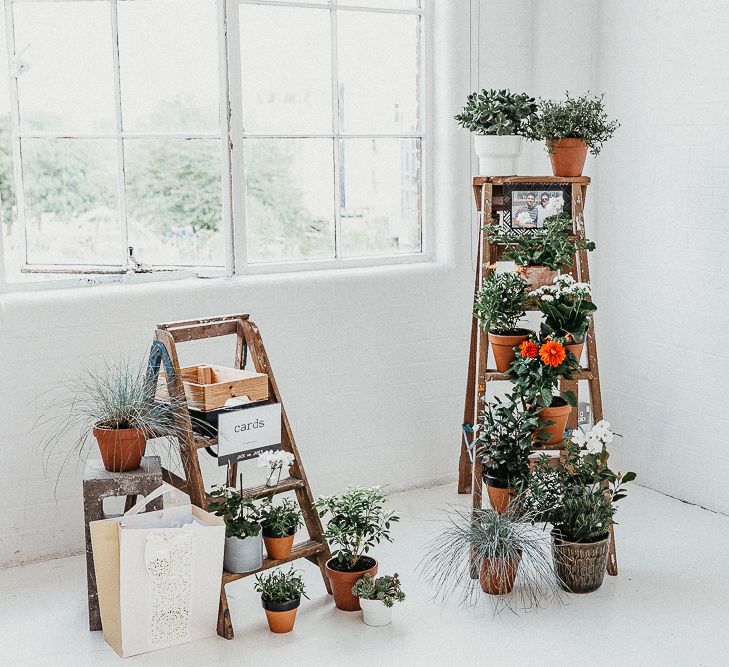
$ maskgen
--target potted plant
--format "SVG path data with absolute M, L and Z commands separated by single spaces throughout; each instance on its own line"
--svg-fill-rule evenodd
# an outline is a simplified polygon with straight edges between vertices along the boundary
M 436 534 L 426 547 L 426 554 L 419 566 L 425 579 L 436 589 L 436 595 L 445 601 L 459 593 L 461 604 L 476 604 L 482 592 L 488 594 L 495 609 L 503 607 L 524 608 L 539 606 L 542 600 L 553 598 L 560 599 L 560 590 L 555 578 L 549 550 L 545 546 L 545 534 L 533 524 L 538 516 L 518 498 L 505 513 L 498 513 L 491 509 L 475 509 L 458 506 L 447 509 L 445 527 Z M 514 582 L 519 571 L 521 584 L 514 590 Z M 515 596 L 509 596 L 513 589 Z
M 608 119 L 603 102 L 603 96 L 587 94 L 572 98 L 567 91 L 565 99 L 560 101 L 540 100 L 537 118 L 533 125 L 533 137 L 545 140 L 552 164 L 553 174 L 560 177 L 574 177 L 582 174 L 588 148 L 595 157 L 599 154 L 604 143 L 609 140 L 620 125 L 618 121 Z
M 610 528 L 615 522 L 616 502 L 626 495 L 622 485 L 635 479 L 635 473 L 617 474 L 608 468 L 605 454 L 596 452 L 581 453 L 577 445 L 570 442 L 565 458 L 554 465 L 549 457 L 542 455 L 537 461 L 529 483 L 528 496 L 532 509 L 538 513 L 538 520 L 553 524 L 552 547 L 554 565 L 560 584 L 565 590 L 575 593 L 587 593 L 596 590 L 602 585 L 609 551 Z M 608 423 L 602 422 L 592 427 L 599 432 L 592 440 L 600 440 L 604 437 L 613 438 Z
M 541 332 L 543 336 L 551 336 L 565 339 L 566 343 L 565 347 L 578 359 L 581 357 L 587 332 L 596 307 L 591 300 L 591 289 L 588 283 L 578 282 L 569 274 L 563 274 L 556 277 L 553 285 L 542 287 L 530 292 L 529 296 L 536 299 L 540 310 L 544 316 Z
M 226 535 L 224 557 L 224 568 L 226 572 L 237 573 L 251 572 L 261 568 L 263 563 L 263 543 L 261 537 L 261 510 L 255 500 L 243 494 L 242 475 L 240 475 L 240 490 L 230 487 L 214 486 L 210 494 L 215 500 L 209 504 L 209 509 L 219 516 L 224 518 L 226 525 Z
M 403 602 L 406 596 L 400 587 L 400 581 L 396 572 L 393 576 L 382 576 L 375 579 L 371 574 L 366 574 L 356 581 L 351 593 L 358 598 L 363 612 L 363 622 L 368 625 L 378 627 L 388 625 L 392 622 L 392 608 L 395 602 Z
M 520 351 L 508 372 L 509 377 L 515 386 L 515 392 L 527 404 L 538 408 L 541 426 L 534 436 L 544 441 L 545 446 L 562 444 L 567 420 L 572 408 L 576 405 L 576 397 L 573 391 L 562 391 L 555 393 L 560 379 L 573 380 L 575 372 L 580 370 L 579 362 L 575 356 L 565 348 L 564 343 L 556 339 L 532 337 L 520 345 Z
M 488 333 L 488 339 L 493 351 L 496 367 L 499 372 L 505 372 L 515 357 L 515 347 L 528 337 L 531 331 L 517 326 L 521 318 L 525 315 L 528 298 L 526 294 L 526 283 L 519 274 L 512 272 L 498 273 L 492 272 L 486 279 L 476 298 L 474 306 L 475 314 L 481 325 Z
M 474 136 L 475 151 L 479 159 L 479 173 L 485 175 L 513 175 L 517 173 L 518 160 L 523 144 L 523 137 L 531 135 L 537 107 L 535 99 L 524 93 L 519 94 L 506 90 L 483 90 L 468 95 L 466 104 L 461 113 L 455 116 L 460 126 L 470 131 Z
M 357 487 L 350 487 L 340 496 L 322 496 L 315 501 L 314 505 L 321 517 L 330 516 L 324 535 L 332 548 L 333 557 L 326 563 L 326 573 L 329 579 L 337 608 L 347 611 L 357 611 L 361 609 L 358 599 L 352 594 L 352 588 L 358 579 L 365 574 L 377 575 L 377 560 L 367 555 L 374 546 L 384 540 L 391 541 L 390 531 L 392 523 L 399 521 L 399 517 L 392 512 L 384 509 L 385 498 L 380 487 L 361 488 Z
M 261 600 L 271 632 L 276 633 L 287 633 L 293 630 L 298 609 L 302 596 L 308 598 L 305 592 L 305 586 L 300 572 L 292 568 L 287 573 L 279 569 L 256 575 L 254 587 L 257 592 L 261 593 Z
M 74 381 L 61 387 L 62 394 L 50 407 L 48 412 L 36 425 L 48 428 L 48 433 L 43 439 L 43 447 L 46 452 L 71 431 L 76 439 L 72 449 L 80 455 L 85 452 L 92 434 L 97 442 L 104 466 L 110 472 L 124 472 L 138 468 L 145 453 L 147 440 L 163 435 L 180 436 L 184 434 L 184 426 L 178 418 L 181 403 L 170 398 L 165 402 L 155 400 L 156 384 L 146 377 L 146 366 L 123 360 L 116 362 L 107 362 L 100 371 L 86 370 Z
M 501 259 L 516 262 L 518 272 L 522 274 L 531 289 L 536 289 L 545 285 L 551 285 L 558 272 L 571 267 L 574 263 L 575 253 L 580 250 L 591 251 L 595 249 L 594 242 L 573 236 L 573 222 L 567 214 L 560 213 L 546 219 L 543 227 L 526 234 L 517 235 L 500 233 L 497 227 L 490 225 L 488 229 L 492 241 L 507 246 Z
M 302 514 L 297 504 L 288 499 L 283 499 L 280 504 L 274 505 L 270 500 L 264 504 L 261 510 L 261 520 L 263 540 L 269 557 L 275 560 L 281 560 L 287 558 L 291 553 L 296 530 L 302 523 Z
M 534 434 L 538 428 L 539 421 L 536 406 L 526 406 L 521 398 L 515 395 L 506 396 L 505 401 L 497 396 L 487 403 L 481 415 L 477 438 L 475 443 L 476 453 L 481 459 L 483 466 L 483 477 L 490 503 L 497 513 L 505 512 L 511 501 L 527 479 L 529 470 L 529 460 Z
M 267 451 L 258 455 L 258 466 L 264 468 L 268 468 L 268 476 L 265 485 L 269 487 L 275 487 L 280 481 L 284 468 L 288 471 L 290 467 L 294 462 L 295 458 L 292 453 L 284 450 Z

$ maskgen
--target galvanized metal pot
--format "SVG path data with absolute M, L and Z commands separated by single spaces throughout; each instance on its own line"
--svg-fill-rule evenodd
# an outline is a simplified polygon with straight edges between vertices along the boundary
M 263 544 L 261 532 L 256 536 L 250 536 L 243 539 L 235 537 L 230 537 L 225 539 L 224 562 L 224 567 L 225 571 L 233 573 L 241 573 L 253 571 L 260 569 L 263 563 Z

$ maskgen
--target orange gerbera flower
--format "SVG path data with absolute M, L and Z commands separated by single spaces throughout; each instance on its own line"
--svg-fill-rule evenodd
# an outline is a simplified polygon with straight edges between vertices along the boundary
M 538 347 L 536 343 L 532 341 L 525 340 L 519 345 L 520 349 L 522 358 L 536 358 L 538 354 Z
M 566 352 L 564 346 L 555 341 L 547 341 L 539 348 L 539 356 L 544 364 L 555 367 L 559 366 L 566 359 Z

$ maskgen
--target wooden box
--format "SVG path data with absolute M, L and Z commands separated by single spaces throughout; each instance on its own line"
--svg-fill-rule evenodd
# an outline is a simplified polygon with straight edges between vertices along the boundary
M 216 410 L 224 407 L 227 400 L 234 397 L 248 397 L 251 402 L 265 401 L 269 398 L 268 385 L 268 375 L 252 371 L 209 365 L 197 365 L 181 368 L 181 374 L 186 398 L 189 408 L 205 412 Z

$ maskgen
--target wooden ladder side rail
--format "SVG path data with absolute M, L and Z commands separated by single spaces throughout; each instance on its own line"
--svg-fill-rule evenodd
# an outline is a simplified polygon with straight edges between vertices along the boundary
M 323 534 L 323 528 L 318 514 L 313 507 L 313 496 L 300 459 L 291 428 L 282 403 L 280 394 L 258 328 L 250 321 L 248 313 L 220 317 L 159 324 L 154 337 L 163 344 L 171 360 L 174 376 L 167 378 L 168 393 L 182 405 L 187 406 L 176 347 L 176 342 L 185 342 L 227 335 L 236 335 L 235 367 L 243 370 L 250 359 L 257 372 L 266 373 L 269 379 L 269 396 L 282 407 L 282 449 L 295 455 L 290 477 L 280 482 L 275 489 L 259 489 L 267 496 L 294 490 L 302 512 L 310 539 L 295 546 L 290 557 L 282 561 L 265 559 L 263 570 L 303 557 L 319 566 L 327 592 L 331 593 L 329 581 L 325 571 L 325 564 L 332 556 Z M 177 418 L 182 419 L 183 436 L 179 438 L 180 455 L 185 475 L 185 479 L 163 468 L 163 478 L 172 485 L 188 493 L 194 505 L 207 509 L 210 497 L 205 490 L 197 449 L 207 443 L 199 443 L 193 431 L 189 410 L 185 409 Z M 219 635 L 231 640 L 234 635 L 225 588 L 225 584 L 255 573 L 234 574 L 222 573 L 217 630 Z M 233 485 L 237 475 L 237 462 L 228 466 L 228 484 Z

